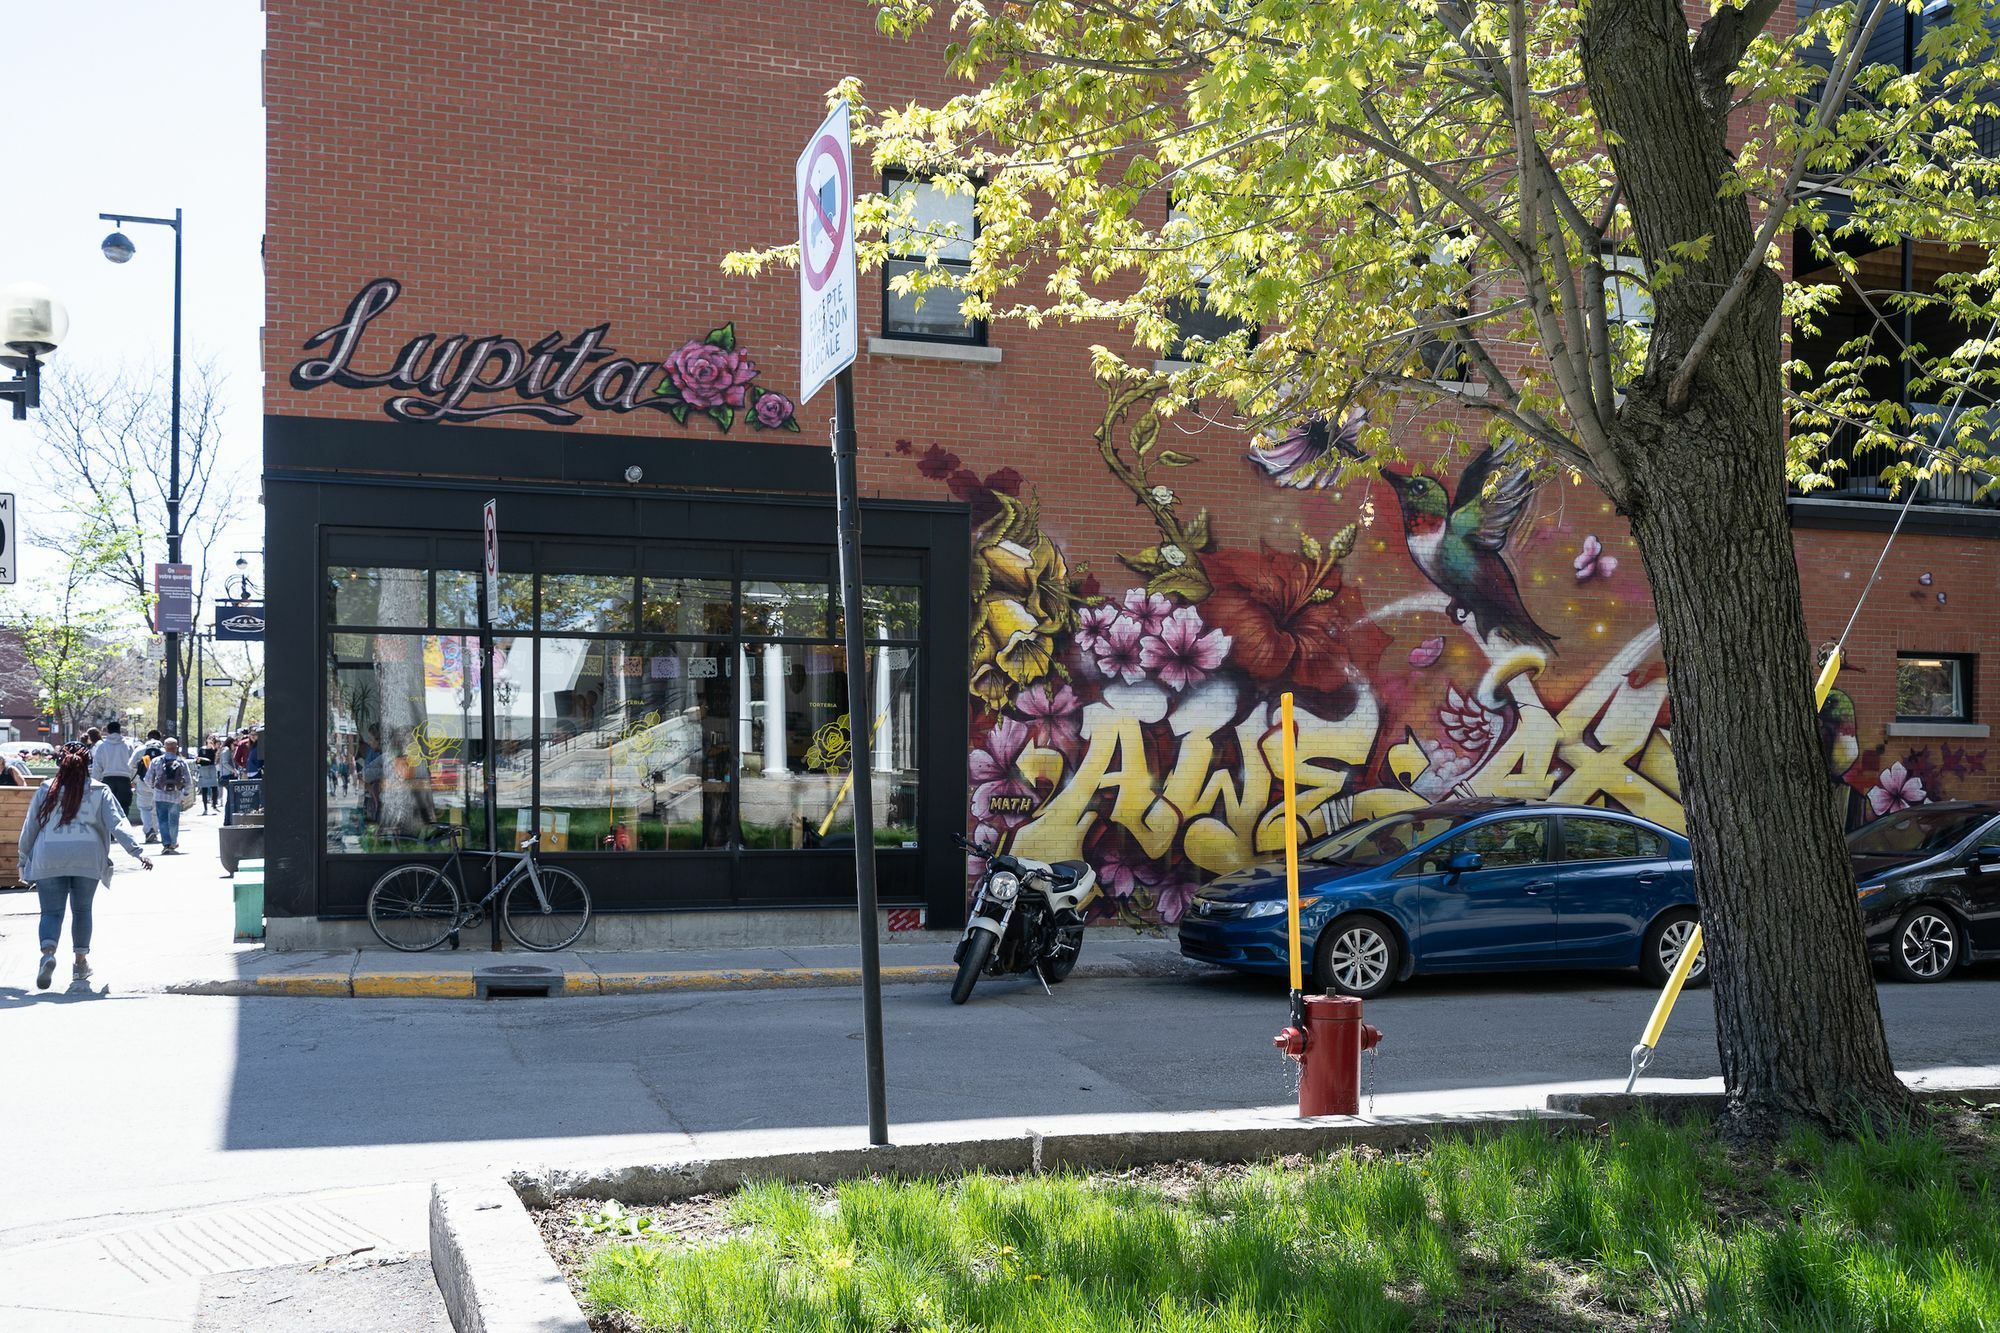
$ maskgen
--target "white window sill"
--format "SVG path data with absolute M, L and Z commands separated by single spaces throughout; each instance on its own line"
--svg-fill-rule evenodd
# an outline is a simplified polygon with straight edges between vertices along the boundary
M 871 356 L 880 356 L 947 361 L 970 364 L 992 365 L 1001 363 L 1003 354 L 1000 348 L 991 346 L 909 339 L 869 337 L 866 349 Z
M 1432 381 L 1437 391 L 1446 395 L 1468 399 L 1485 399 L 1488 395 L 1490 386 L 1483 380 L 1476 381 Z
M 1892 737 L 1989 738 L 1990 728 L 1987 724 L 1912 721 L 1908 722 L 1892 722 L 1887 727 L 1887 735 Z

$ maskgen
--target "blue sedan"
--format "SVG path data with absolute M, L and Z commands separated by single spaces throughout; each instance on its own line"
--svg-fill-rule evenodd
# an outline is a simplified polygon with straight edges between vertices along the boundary
M 1314 986 L 1325 992 L 1371 997 L 1416 972 L 1637 967 L 1650 983 L 1663 983 L 1697 925 L 1689 845 L 1683 837 L 1648 821 L 1607 809 L 1468 799 L 1402 812 L 1350 826 L 1300 851 L 1301 939 Z M 1284 975 L 1288 969 L 1285 872 L 1281 860 L 1223 876 L 1200 891 L 1180 925 L 1180 951 L 1193 960 L 1250 972 Z M 1704 980 L 1705 958 L 1690 972 L 1690 985 Z

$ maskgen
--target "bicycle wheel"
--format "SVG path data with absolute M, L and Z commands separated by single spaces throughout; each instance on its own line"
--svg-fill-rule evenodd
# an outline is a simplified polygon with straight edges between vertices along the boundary
M 581 879 L 567 870 L 538 864 L 535 869 L 542 886 L 542 897 L 538 898 L 534 884 L 524 876 L 508 889 L 502 904 L 503 920 L 509 935 L 525 948 L 540 951 L 554 951 L 570 947 L 580 938 L 590 919 L 591 905 L 588 892 Z
M 458 926 L 460 917 L 460 895 L 452 880 L 434 867 L 416 864 L 393 867 L 376 882 L 368 897 L 368 919 L 379 939 L 396 950 L 415 952 L 432 949 L 445 941 Z

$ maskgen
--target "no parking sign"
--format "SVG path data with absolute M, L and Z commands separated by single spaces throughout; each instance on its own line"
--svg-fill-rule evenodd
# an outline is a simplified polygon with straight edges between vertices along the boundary
M 842 101 L 812 135 L 796 166 L 797 204 L 799 218 L 801 321 L 801 403 L 807 402 L 822 385 L 855 361 L 858 353 L 857 281 L 853 221 L 854 179 L 849 132 L 849 107 Z

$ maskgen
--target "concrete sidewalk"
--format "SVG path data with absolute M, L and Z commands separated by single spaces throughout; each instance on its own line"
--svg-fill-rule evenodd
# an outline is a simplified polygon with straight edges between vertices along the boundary
M 142 872 L 122 850 L 114 850 L 115 880 L 96 894 L 92 989 L 126 995 L 153 993 L 345 997 L 475 998 L 492 990 L 567 996 L 856 985 L 860 980 L 859 944 L 641 951 L 583 950 L 546 954 L 517 949 L 464 948 L 412 954 L 383 948 L 272 952 L 259 945 L 233 943 L 232 881 L 222 873 L 217 848 L 218 816 L 191 815 L 184 818 L 181 856 L 155 858 L 156 870 Z M 1210 970 L 1182 960 L 1172 937 L 1117 928 L 1092 929 L 1075 974 L 1080 979 L 1196 975 Z M 944 984 L 955 975 L 953 931 L 887 934 L 881 947 L 884 982 Z M 38 957 L 38 901 L 32 892 L 0 893 L 0 984 L 29 984 Z M 69 981 L 69 932 L 64 928 L 56 986 Z

